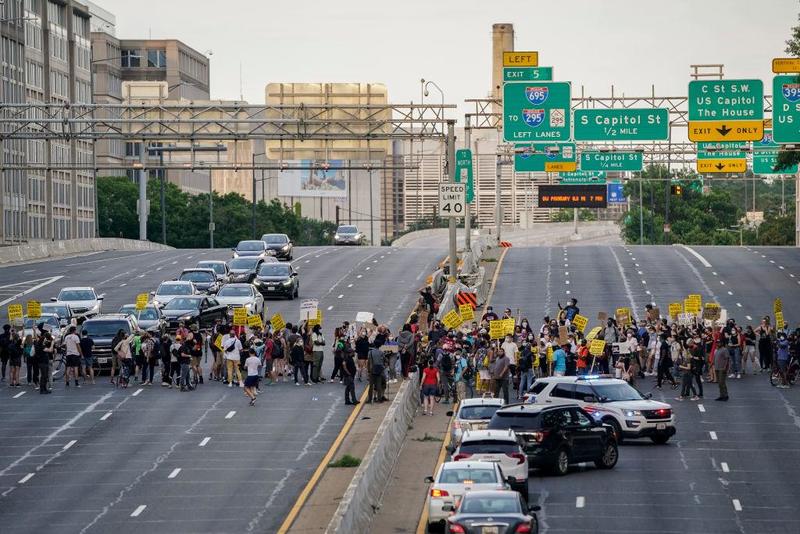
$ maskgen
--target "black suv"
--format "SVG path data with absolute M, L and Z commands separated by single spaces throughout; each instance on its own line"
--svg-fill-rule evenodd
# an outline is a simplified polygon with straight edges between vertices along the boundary
M 287 234 L 263 234 L 261 240 L 265 243 L 267 251 L 279 259 L 284 259 L 290 262 L 293 258 L 293 244 Z
M 595 421 L 582 409 L 573 405 L 562 405 L 546 406 L 526 404 L 513 404 L 499 409 L 491 419 L 488 428 L 500 430 L 512 429 L 521 440 L 530 466 L 547 469 L 558 475 L 566 475 L 570 464 L 593 461 L 598 468 L 611 469 L 616 465 L 618 458 L 618 449 L 613 430 L 610 426 Z
M 89 338 L 93 340 L 94 344 L 92 352 L 94 359 L 94 367 L 98 373 L 111 369 L 114 357 L 112 343 L 115 336 L 120 330 L 128 337 L 138 329 L 138 325 L 134 317 L 126 313 L 106 314 L 98 315 L 86 320 L 81 326 L 81 338 L 85 331 Z

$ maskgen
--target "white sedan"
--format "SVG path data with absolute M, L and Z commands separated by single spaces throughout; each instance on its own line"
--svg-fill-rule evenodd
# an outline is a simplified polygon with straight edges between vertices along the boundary
M 245 307 L 249 315 L 263 315 L 264 307 L 264 299 L 260 292 L 255 289 L 253 285 L 246 283 L 231 283 L 223 286 L 218 292 L 215 299 L 222 305 L 227 305 L 231 310 L 236 307 Z
M 62 289 L 59 293 L 58 297 L 50 298 L 52 302 L 68 305 L 76 317 L 83 317 L 88 318 L 100 314 L 102 302 L 104 298 L 103 294 L 98 295 L 92 287 L 68 287 Z

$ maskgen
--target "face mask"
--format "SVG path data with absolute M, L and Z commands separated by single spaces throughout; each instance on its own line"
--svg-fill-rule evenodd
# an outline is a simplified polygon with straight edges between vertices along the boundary
M 528 323 L 527 322 L 523 322 L 522 325 L 523 327 L 527 327 L 528 325 Z

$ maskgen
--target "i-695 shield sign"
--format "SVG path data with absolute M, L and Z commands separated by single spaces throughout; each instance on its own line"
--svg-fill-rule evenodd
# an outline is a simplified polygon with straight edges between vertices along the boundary
M 440 183 L 439 188 L 439 217 L 463 217 L 465 212 L 466 188 L 466 183 Z

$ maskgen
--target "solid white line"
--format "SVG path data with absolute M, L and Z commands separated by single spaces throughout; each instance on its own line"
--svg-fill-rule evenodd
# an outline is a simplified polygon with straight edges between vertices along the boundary
M 698 404 L 697 406 L 699 411 L 703 413 L 706 411 L 704 406 L 702 405 L 704 404 Z
M 329 311 L 333 309 L 334 306 L 332 305 L 330 306 L 328 306 L 327 310 Z
M 575 504 L 576 508 L 584 508 L 585 504 L 585 497 L 583 496 L 579 496 L 575 498 L 577 499 Z
M 181 472 L 181 468 L 175 468 L 168 476 L 169 479 L 173 479 Z
M 716 432 L 712 431 L 709 432 L 709 433 L 711 440 L 718 440 Z
M 73 446 L 77 441 L 78 440 L 72 440 L 65 445 L 64 446 L 62 450 L 66 451 L 67 450 Z
M 738 512 L 742 511 L 742 506 L 739 500 L 737 499 L 733 499 L 732 501 L 734 509 Z
M 139 505 L 130 515 L 130 517 L 137 517 L 144 511 L 147 506 L 145 505 Z
M 722 462 L 720 465 L 723 472 L 728 473 L 729 471 L 729 467 L 727 463 L 726 462 Z
M 141 388 L 137 390 L 132 394 L 132 396 L 136 396 L 140 394 L 144 389 L 145 388 Z
M 103 415 L 100 419 L 102 421 L 104 421 L 108 419 L 112 414 L 112 412 L 107 412 L 107 413 Z
M 237 412 L 233 410 L 231 411 L 230 411 L 226 414 L 225 419 L 229 419 L 233 418 L 236 413 Z
M 18 481 L 19 484 L 23 484 L 25 483 L 32 478 L 35 474 L 36 473 L 27 473 L 23 478 Z
M 198 446 L 200 447 L 204 447 L 209 442 L 211 438 L 209 437 L 205 437 L 199 444 Z
M 712 265 L 701 255 L 696 251 L 690 247 L 685 245 L 678 245 L 683 248 L 689 252 L 694 256 L 702 263 L 704 267 L 710 268 Z
M 18 398 L 25 394 L 26 392 L 27 391 L 22 391 L 13 396 L 13 398 Z
M 63 278 L 63 275 L 59 275 L 48 279 L 44 282 L 43 282 L 25 290 L 7 299 L 0 302 L 0 307 L 19 298 L 20 297 L 30 293 Z

